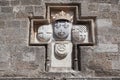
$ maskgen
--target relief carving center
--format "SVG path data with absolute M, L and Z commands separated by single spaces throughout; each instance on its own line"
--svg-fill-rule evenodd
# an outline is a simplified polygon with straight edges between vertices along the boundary
M 47 43 L 46 52 L 46 64 L 45 62 L 46 71 L 55 72 L 70 72 L 74 70 L 78 70 L 80 62 L 79 63 L 80 59 L 77 58 L 78 54 L 80 54 L 77 49 L 78 49 L 77 45 L 89 45 L 94 43 L 95 41 L 94 33 L 96 32 L 94 31 L 95 23 L 94 18 L 84 18 L 78 19 L 78 8 L 80 7 L 77 3 L 76 5 L 70 4 L 58 5 L 58 6 L 50 4 L 48 4 L 47 8 L 47 12 L 49 13 L 46 13 L 47 17 L 47 19 L 34 18 L 30 18 L 31 25 L 30 40 L 30 44 L 35 45 L 46 45 Z M 35 36 L 37 37 L 34 37 Z

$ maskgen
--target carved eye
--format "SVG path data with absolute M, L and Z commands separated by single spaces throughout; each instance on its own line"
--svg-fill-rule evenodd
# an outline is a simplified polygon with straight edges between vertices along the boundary
M 70 26 L 68 24 L 64 26 L 64 28 L 68 28 Z
M 68 28 L 69 26 L 69 25 L 66 21 L 64 27 L 64 28 Z
M 59 24 L 57 23 L 55 23 L 55 27 L 58 28 L 59 28 Z

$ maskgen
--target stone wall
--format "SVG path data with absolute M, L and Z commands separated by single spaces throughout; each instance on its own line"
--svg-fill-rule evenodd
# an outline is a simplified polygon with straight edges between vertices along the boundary
M 59 77 L 59 78 L 63 78 L 88 77 L 120 77 L 120 25 L 120 0 L 0 0 L 0 77 L 35 77 L 50 78 L 54 78 L 52 79 Z M 41 16 L 45 17 L 45 11 L 46 11 L 45 7 L 45 3 L 81 3 L 81 16 L 97 16 L 96 23 L 96 39 L 97 43 L 93 46 L 87 46 L 89 47 L 83 46 L 81 48 L 81 70 L 80 72 L 68 73 L 48 73 L 44 71 L 45 69 L 44 64 L 45 66 L 45 47 L 43 46 L 29 46 L 29 21 L 28 16 L 32 15 L 37 16 Z

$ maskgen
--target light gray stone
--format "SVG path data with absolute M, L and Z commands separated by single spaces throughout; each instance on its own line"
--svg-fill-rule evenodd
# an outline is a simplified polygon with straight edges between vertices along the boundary
M 95 46 L 94 52 L 95 51 L 96 52 L 102 53 L 100 52 L 118 52 L 118 45 L 116 44 L 98 44 L 98 46 Z
M 53 31 L 51 23 L 50 25 L 45 25 L 39 26 L 37 33 L 38 32 L 36 35 L 36 37 L 35 42 L 39 42 L 38 41 L 42 42 L 46 42 L 47 43 L 51 41 L 53 35 Z
M 88 43 L 89 39 L 88 41 L 89 36 L 88 38 L 88 32 L 89 32 L 86 25 L 74 25 L 72 31 L 72 37 L 74 41 L 74 43 Z
M 53 32 L 55 40 L 59 40 L 57 41 L 64 40 L 71 40 L 71 33 L 72 23 L 70 22 L 64 21 L 60 20 L 62 21 L 56 21 L 54 25 L 53 26 Z
M 19 28 L 20 28 L 20 21 L 15 21 L 17 20 L 13 21 L 9 21 L 5 23 L 7 23 L 7 27 L 10 28 L 16 28 L 14 27 Z
M 49 47 L 52 47 L 48 49 L 48 54 L 52 54 L 50 56 L 51 62 L 50 63 L 50 67 L 49 71 L 52 72 L 72 72 L 72 65 L 71 61 L 72 47 L 72 43 L 67 41 L 65 42 L 66 41 L 62 42 L 64 41 L 60 42 L 61 41 L 57 42 L 56 42 L 49 44 Z
M 97 23 L 98 29 L 100 27 L 104 27 L 102 28 L 107 27 L 112 27 L 112 20 L 110 19 L 97 19 Z

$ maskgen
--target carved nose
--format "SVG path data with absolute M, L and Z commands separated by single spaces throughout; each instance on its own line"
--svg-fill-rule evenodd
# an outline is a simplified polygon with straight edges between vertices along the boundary
M 65 32 L 61 29 L 59 33 L 60 36 L 61 34 L 61 36 L 65 34 Z

